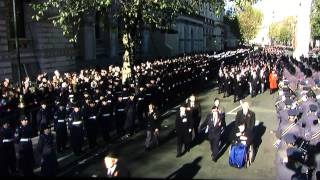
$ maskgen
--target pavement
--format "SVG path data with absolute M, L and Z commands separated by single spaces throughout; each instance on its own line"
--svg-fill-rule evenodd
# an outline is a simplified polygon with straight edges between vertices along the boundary
M 103 164 L 103 158 L 111 152 L 115 153 L 118 157 L 124 161 L 131 173 L 132 178 L 185 178 L 208 179 L 255 179 L 275 179 L 275 167 L 274 163 L 276 151 L 272 145 L 276 138 L 270 131 L 276 129 L 276 113 L 274 105 L 276 94 L 270 95 L 267 91 L 262 94 L 260 94 L 254 98 L 248 97 L 246 99 L 250 104 L 251 109 L 256 113 L 257 126 L 260 130 L 261 136 L 261 141 L 254 161 L 248 168 L 238 169 L 230 166 L 228 161 L 229 159 L 229 147 L 225 148 L 217 162 L 212 161 L 210 155 L 211 154 L 209 142 L 205 140 L 198 143 L 188 152 L 179 158 L 176 158 L 176 136 L 174 131 L 175 113 L 179 107 L 178 104 L 163 114 L 163 119 L 162 127 L 160 131 L 160 145 L 148 152 L 144 151 L 145 132 L 140 132 L 124 141 L 108 145 L 103 145 L 96 150 L 89 152 L 68 165 L 61 169 L 59 176 L 70 177 L 106 177 L 106 170 Z M 211 88 L 195 94 L 201 104 L 202 110 L 202 122 L 210 110 L 213 104 L 213 99 L 218 96 L 221 100 L 220 103 L 225 107 L 226 115 L 226 123 L 228 127 L 234 119 L 237 111 L 241 110 L 240 103 L 233 103 L 233 96 L 223 98 L 223 94 L 218 94 L 217 88 Z M 75 155 L 70 155 L 71 159 Z

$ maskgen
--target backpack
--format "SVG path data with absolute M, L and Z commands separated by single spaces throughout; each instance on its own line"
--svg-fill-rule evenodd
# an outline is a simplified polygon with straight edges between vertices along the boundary
M 243 168 L 245 166 L 247 159 L 247 146 L 241 143 L 236 143 L 238 144 L 233 144 L 231 147 L 230 155 L 229 158 L 229 162 L 230 166 L 238 168 Z

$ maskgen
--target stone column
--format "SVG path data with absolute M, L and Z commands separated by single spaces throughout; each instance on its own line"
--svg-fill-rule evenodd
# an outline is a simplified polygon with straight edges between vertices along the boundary
M 94 11 L 84 17 L 84 21 L 83 26 L 81 32 L 81 42 L 80 40 L 81 54 L 82 56 L 84 61 L 91 61 L 96 60 L 96 45 L 95 26 L 95 13 Z

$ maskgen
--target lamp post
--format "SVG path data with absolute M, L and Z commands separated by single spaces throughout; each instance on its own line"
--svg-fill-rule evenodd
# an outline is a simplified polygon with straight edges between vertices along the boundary
M 20 92 L 19 95 L 20 93 L 19 101 L 20 99 L 19 108 L 22 109 L 24 108 L 23 99 L 23 95 L 21 76 L 21 71 L 20 67 L 21 67 L 20 57 L 20 53 L 18 37 L 17 26 L 16 9 L 16 4 L 15 0 L 12 0 L 13 10 L 13 16 L 14 30 L 15 42 L 16 54 L 18 66 L 18 83 Z

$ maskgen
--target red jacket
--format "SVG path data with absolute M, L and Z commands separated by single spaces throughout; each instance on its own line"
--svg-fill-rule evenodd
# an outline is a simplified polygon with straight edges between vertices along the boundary
M 277 89 L 278 83 L 277 84 L 278 78 L 278 77 L 276 73 L 272 74 L 274 73 L 270 73 L 269 77 L 270 89 Z

